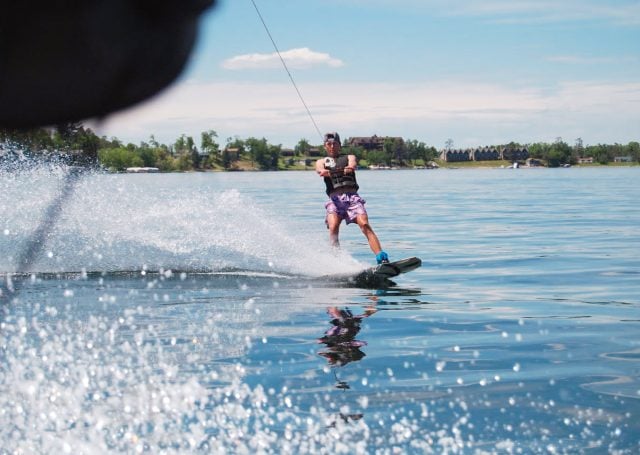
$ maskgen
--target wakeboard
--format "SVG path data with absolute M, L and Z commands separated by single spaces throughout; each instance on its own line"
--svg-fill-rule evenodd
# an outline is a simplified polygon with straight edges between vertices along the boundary
M 422 260 L 416 257 L 411 257 L 396 261 L 382 264 L 363 270 L 354 275 L 339 277 L 345 279 L 348 283 L 356 286 L 369 288 L 381 286 L 387 286 L 395 284 L 390 279 L 401 274 L 409 272 L 421 266 Z

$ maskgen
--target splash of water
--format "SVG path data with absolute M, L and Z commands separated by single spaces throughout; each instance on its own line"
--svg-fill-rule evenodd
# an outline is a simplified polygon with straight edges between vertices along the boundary
M 1 323 L 0 340 L 4 353 L 0 371 L 0 438 L 8 453 L 180 453 L 198 451 L 207 453 L 290 452 L 302 443 L 310 452 L 319 447 L 343 446 L 344 438 L 358 440 L 367 427 L 362 424 L 325 429 L 329 416 L 319 409 L 312 410 L 305 422 L 301 422 L 297 410 L 275 404 L 288 401 L 286 392 L 273 396 L 260 385 L 252 388 L 243 381 L 246 371 L 241 365 L 225 364 L 211 365 L 212 353 L 204 347 L 220 347 L 213 357 L 224 358 L 232 348 L 247 349 L 247 334 L 251 331 L 227 329 L 214 320 L 205 321 L 200 335 L 190 334 L 194 338 L 165 340 L 153 325 L 141 324 L 146 315 L 143 309 L 126 310 L 114 320 L 103 316 L 89 316 L 85 321 L 72 314 L 64 315 L 55 307 L 35 308 L 31 311 L 41 314 L 29 318 L 24 314 L 16 314 Z M 199 374 L 185 374 L 184 368 L 193 363 L 207 366 L 207 371 Z
M 285 273 L 294 275 L 319 276 L 334 273 L 352 273 L 363 267 L 345 252 L 318 249 L 316 245 L 326 243 L 325 233 L 308 233 L 306 227 L 291 220 L 285 220 L 272 208 L 261 206 L 237 189 L 214 191 L 190 186 L 185 188 L 167 186 L 162 175 L 147 179 L 139 176 L 93 173 L 84 174 L 64 207 L 56 224 L 49 227 L 41 255 L 27 271 L 33 273 L 148 271 L 168 270 L 210 272 L 234 270 Z M 17 259 L 46 216 L 47 207 L 60 193 L 67 170 L 64 166 L 39 165 L 17 170 L 1 171 L 0 208 L 2 215 L 0 230 L 0 272 L 11 273 L 19 270 Z

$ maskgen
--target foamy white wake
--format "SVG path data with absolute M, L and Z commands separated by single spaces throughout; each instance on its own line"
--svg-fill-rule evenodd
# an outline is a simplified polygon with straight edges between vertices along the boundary
M 332 273 L 351 273 L 363 268 L 352 257 L 343 252 L 317 247 L 326 244 L 326 232 L 311 232 L 302 222 L 287 218 L 286 207 L 281 214 L 275 208 L 258 205 L 240 189 L 209 191 L 203 187 L 189 186 L 185 188 L 169 186 L 160 174 L 147 179 L 139 176 L 90 173 L 79 178 L 71 195 L 64 203 L 57 222 L 48 224 L 46 217 L 48 207 L 62 191 L 67 170 L 64 166 L 40 165 L 17 172 L 0 171 L 0 251 L 0 272 L 13 273 L 20 269 L 18 259 L 39 227 L 46 226 L 46 238 L 36 259 L 27 272 L 128 271 L 170 269 L 184 271 L 215 271 L 233 269 L 283 273 L 308 276 L 320 276 Z

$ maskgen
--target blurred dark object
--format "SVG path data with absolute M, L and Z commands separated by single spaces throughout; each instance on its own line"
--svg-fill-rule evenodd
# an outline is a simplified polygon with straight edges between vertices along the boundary
M 172 82 L 180 73 L 188 59 L 196 37 L 199 17 L 216 0 L 70 0 L 62 2 L 53 2 L 49 0 L 0 0 L 0 127 L 27 128 L 104 116 L 150 97 Z

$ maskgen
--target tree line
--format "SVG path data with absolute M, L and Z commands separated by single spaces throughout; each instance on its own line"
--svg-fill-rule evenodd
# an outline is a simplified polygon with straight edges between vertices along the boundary
M 632 141 L 625 145 L 616 143 L 614 144 L 601 144 L 584 146 L 583 142 L 581 138 L 576 139 L 573 146 L 571 146 L 559 137 L 552 143 L 534 143 L 527 146 L 529 153 L 531 157 L 544 160 L 549 167 L 556 167 L 566 164 L 577 164 L 580 158 L 593 158 L 594 162 L 604 165 L 613 162 L 616 157 L 629 157 L 634 162 L 640 162 L 640 143 L 636 141 Z
M 139 144 L 124 143 L 117 138 L 98 137 L 92 130 L 81 123 L 67 123 L 47 128 L 24 130 L 0 129 L 0 154 L 5 158 L 18 155 L 35 158 L 56 157 L 72 164 L 91 165 L 119 171 L 132 167 L 154 167 L 163 172 L 197 170 L 233 170 L 243 164 L 247 167 L 263 170 L 277 170 L 300 167 L 300 162 L 310 166 L 319 154 L 325 155 L 321 145 L 313 145 L 306 139 L 301 139 L 289 155 L 284 157 L 282 146 L 271 144 L 264 138 L 227 138 L 222 148 L 215 130 L 201 132 L 198 143 L 190 136 L 183 134 L 170 144 L 159 143 L 153 136 Z M 581 139 L 577 139 L 573 147 L 558 137 L 552 144 L 542 142 L 527 144 L 512 143 L 492 146 L 496 148 L 516 147 L 528 149 L 530 157 L 541 160 L 551 167 L 577 163 L 581 157 L 592 157 L 596 163 L 605 164 L 614 161 L 615 157 L 627 156 L 636 162 L 640 162 L 640 143 L 631 141 L 627 145 L 617 144 L 603 144 L 584 146 Z M 386 138 L 380 149 L 368 149 L 343 145 L 343 153 L 355 154 L 362 165 L 415 166 L 439 159 L 439 151 L 434 147 L 413 139 Z M 446 146 L 451 147 L 453 141 L 449 139 Z

